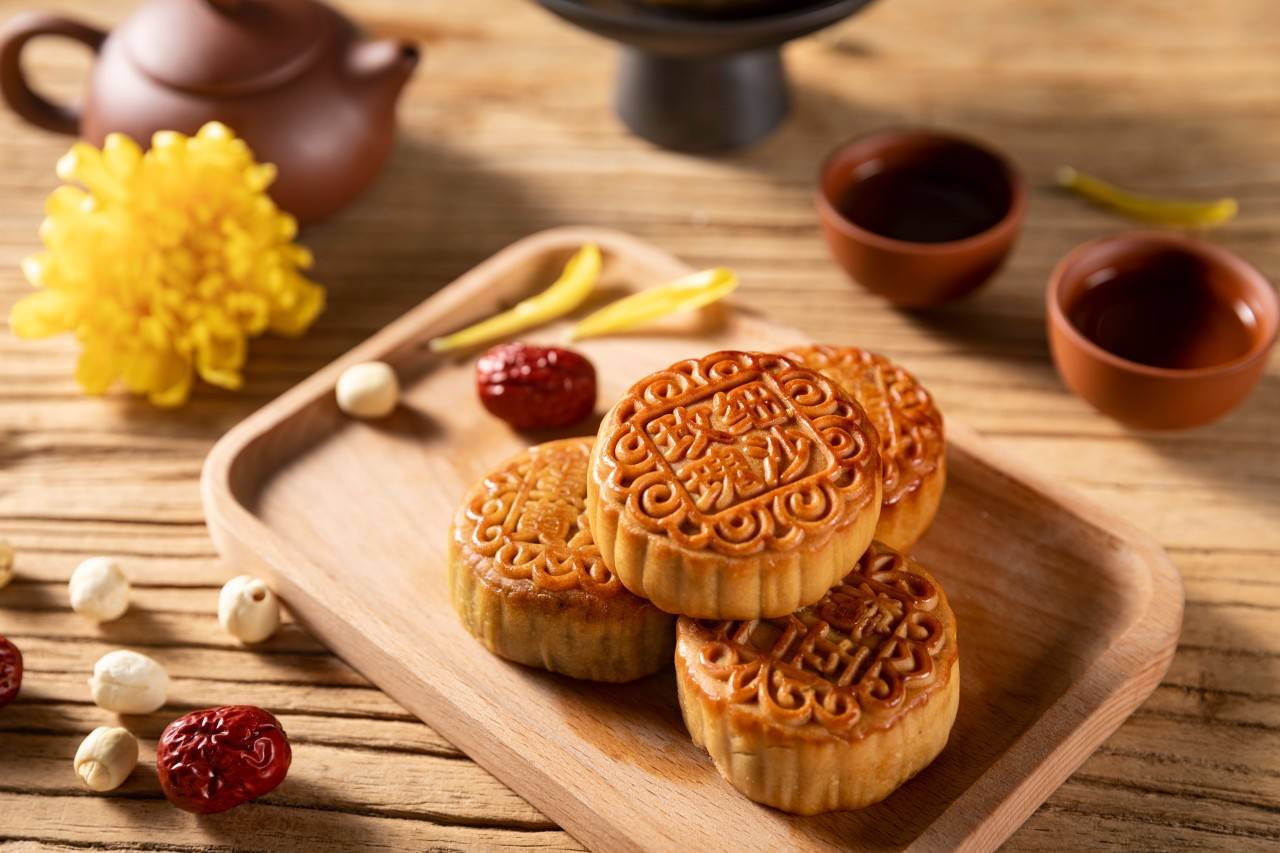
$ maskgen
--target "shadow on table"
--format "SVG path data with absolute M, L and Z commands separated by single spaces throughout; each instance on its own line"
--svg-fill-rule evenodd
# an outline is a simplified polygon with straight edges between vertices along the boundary
M 1254 801 L 1258 775 L 1270 772 L 1269 758 L 1252 737 L 1241 735 L 1253 725 L 1251 707 L 1261 708 L 1274 699 L 1270 691 L 1279 669 L 1272 661 L 1259 661 L 1255 652 L 1275 643 L 1255 628 L 1259 623 L 1248 609 L 1193 601 L 1184 612 L 1182 634 L 1170 668 L 1152 697 L 1139 707 L 1125 728 L 1138 731 L 1129 736 L 1123 728 L 1106 743 L 1120 754 L 1137 747 L 1150 775 L 1144 781 L 1155 791 L 1182 792 L 1187 765 L 1204 767 L 1197 782 L 1201 789 L 1235 804 Z
M 1280 454 L 1275 439 L 1275 424 L 1280 418 L 1280 376 L 1273 372 L 1263 376 L 1251 395 L 1234 411 L 1217 421 L 1191 430 L 1164 432 L 1131 430 L 1128 435 L 1145 443 L 1164 458 L 1201 480 L 1228 491 L 1241 511 L 1253 510 L 1259 530 L 1272 529 L 1280 501 Z M 1240 547 L 1249 548 L 1250 542 L 1240 542 Z

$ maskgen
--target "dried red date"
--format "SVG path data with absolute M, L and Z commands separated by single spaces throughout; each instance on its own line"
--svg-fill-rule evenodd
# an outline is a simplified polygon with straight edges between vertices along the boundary
M 222 812 L 253 800 L 273 790 L 285 779 L 291 763 L 291 751 L 285 732 L 277 719 L 265 710 L 252 706 L 225 706 L 190 713 L 170 723 L 162 734 L 157 747 L 157 768 L 162 789 L 171 803 L 186 811 L 202 814 Z
M 477 387 L 480 398 L 487 410 L 518 429 L 539 429 L 565 427 L 580 422 L 593 411 L 596 399 L 596 370 L 585 357 L 572 350 L 517 343 L 495 346 L 477 361 Z
M 0 709 L 9 704 L 17 695 L 21 686 L 23 675 L 23 661 L 22 654 L 14 644 L 4 637 L 0 635 Z

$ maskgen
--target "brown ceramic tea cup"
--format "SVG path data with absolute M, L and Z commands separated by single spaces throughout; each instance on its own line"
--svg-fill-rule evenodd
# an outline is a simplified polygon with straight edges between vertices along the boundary
M 1026 213 L 1027 185 L 1007 158 L 975 141 L 944 133 L 921 130 L 892 130 L 854 139 L 839 146 L 826 160 L 820 172 L 817 205 L 824 236 L 836 261 L 855 282 L 901 307 L 924 307 L 959 298 L 978 288 L 996 272 L 1012 247 Z
M 1054 363 L 1066 384 L 1094 407 L 1127 425 L 1150 429 L 1177 429 L 1201 425 L 1221 417 L 1241 403 L 1255 387 L 1264 370 L 1280 324 L 1280 302 L 1272 285 L 1253 266 L 1231 253 L 1190 237 L 1157 232 L 1133 232 L 1085 243 L 1068 254 L 1051 274 L 1047 296 L 1048 335 Z

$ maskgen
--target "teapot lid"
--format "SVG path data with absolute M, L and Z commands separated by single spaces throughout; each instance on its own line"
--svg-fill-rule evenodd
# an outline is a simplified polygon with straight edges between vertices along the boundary
M 324 7 L 314 0 L 150 0 L 122 25 L 124 42 L 133 61 L 150 76 L 170 86 L 200 92 L 225 94 L 261 88 L 286 80 L 310 62 L 323 47 L 329 26 Z

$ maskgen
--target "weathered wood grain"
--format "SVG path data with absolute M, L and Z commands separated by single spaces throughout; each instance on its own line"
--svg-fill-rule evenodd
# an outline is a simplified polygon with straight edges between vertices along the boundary
M 401 110 L 403 135 L 387 177 L 351 212 L 306 232 L 333 308 L 301 342 L 255 341 L 248 384 L 240 395 L 205 389 L 180 413 L 159 413 L 124 397 L 83 398 L 70 378 L 75 349 L 71 341 L 21 342 L 0 333 L 0 532 L 20 548 L 19 580 L 0 594 L 0 632 L 53 649 L 86 641 L 74 673 L 32 672 L 23 700 L 0 715 L 0 777 L 10 770 L 9 750 L 44 718 L 69 755 L 82 733 L 108 720 L 79 687 L 98 650 L 148 638 L 192 656 L 205 649 L 239 657 L 237 681 L 189 681 L 185 700 L 204 704 L 224 696 L 268 703 L 318 744 L 423 745 L 409 716 L 375 690 L 344 683 L 337 663 L 308 688 L 272 683 L 284 657 L 320 649 L 291 630 L 261 654 L 236 650 L 203 609 L 233 567 L 219 567 L 203 525 L 195 474 L 208 447 L 226 429 L 502 245 L 545 226 L 577 222 L 625 228 L 698 264 L 729 263 L 743 273 L 742 299 L 815 337 L 862 343 L 901 359 L 935 391 L 947 412 L 1149 531 L 1170 549 L 1187 582 L 1184 638 L 1163 687 L 1009 842 L 1011 850 L 1091 847 L 1275 849 L 1280 802 L 1276 794 L 1280 637 L 1274 611 L 1280 591 L 1280 367 L 1274 362 L 1257 394 L 1220 425 L 1169 436 L 1131 432 L 1099 416 L 1064 390 L 1047 359 L 1041 311 L 1043 288 L 1051 264 L 1075 243 L 1125 226 L 1050 189 L 1053 170 L 1064 161 L 1152 192 L 1239 196 L 1242 216 L 1210 237 L 1280 277 L 1280 119 L 1274 82 L 1280 73 L 1280 29 L 1271 0 L 1073 2 L 882 0 L 846 24 L 791 48 L 798 103 L 790 123 L 764 145 L 714 162 L 662 152 L 627 136 L 609 113 L 612 49 L 515 0 L 476 0 L 454 4 L 351 0 L 342 4 L 383 31 L 405 31 L 426 41 L 427 59 Z M 972 300 L 922 316 L 899 314 L 852 288 L 827 260 L 810 207 L 811 179 L 823 151 L 846 135 L 889 124 L 930 122 L 975 133 L 1007 149 L 1026 170 L 1034 189 L 1027 229 L 1005 273 Z M 156 801 L 0 792 L 0 833 L 22 849 L 82 847 L 88 843 L 190 850 L 233 845 L 292 851 L 336 844 L 371 848 L 576 849 L 568 836 L 268 805 L 203 824 Z M 16 264 L 34 249 L 43 196 L 54 186 L 53 164 L 67 143 L 0 113 L 0 314 L 27 290 Z M 67 611 L 62 585 L 80 558 L 97 553 L 121 553 L 153 618 L 133 613 L 100 634 Z M 76 48 L 38 43 L 29 64 L 48 92 L 75 93 L 87 63 Z M 0 17 L 30 7 L 78 10 L 101 22 L 120 21 L 133 0 L 0 0 Z M 468 800 L 482 813 L 486 795 L 428 779 L 429 797 Z M 376 772 L 360 785 L 380 786 L 394 799 L 398 781 Z M 300 772 L 296 778 L 316 791 L 333 782 Z

